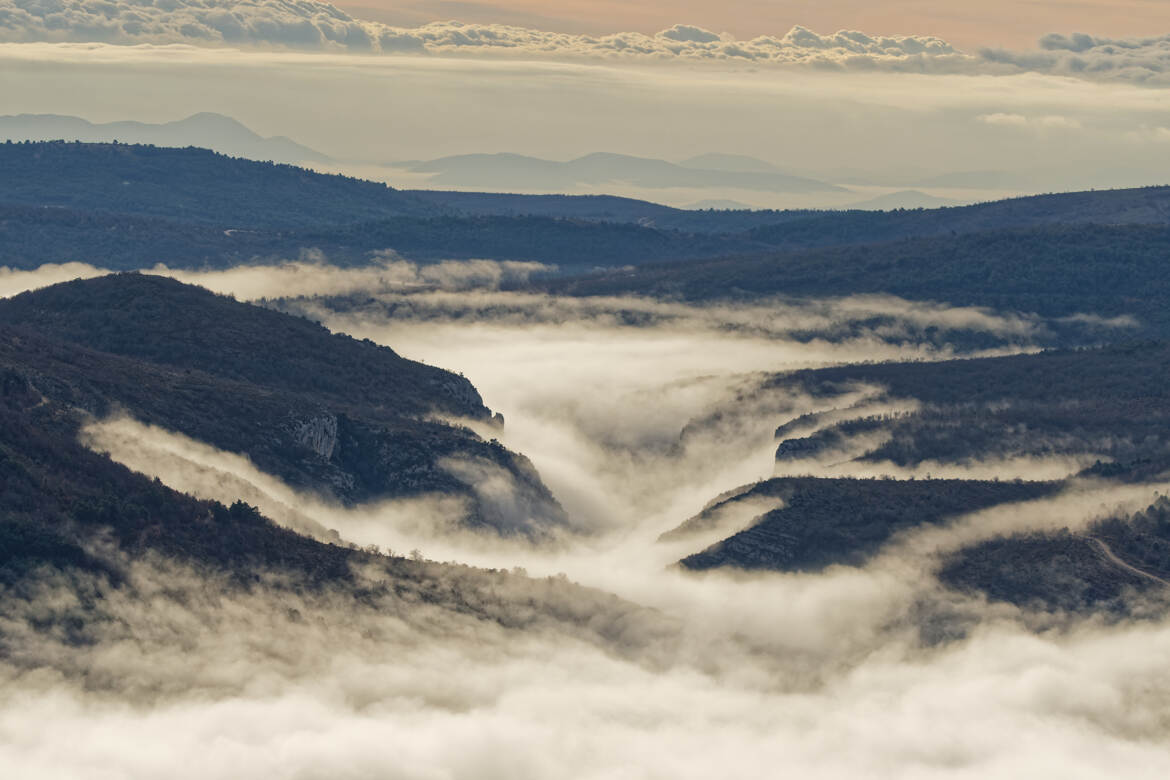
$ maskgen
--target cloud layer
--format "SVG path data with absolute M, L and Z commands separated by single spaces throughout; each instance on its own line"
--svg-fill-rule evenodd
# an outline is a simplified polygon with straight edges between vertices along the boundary
M 1159 86 L 1170 84 L 1170 35 L 1140 39 L 1110 39 L 1081 34 L 1068 35 L 1050 34 L 1040 40 L 1040 51 L 1018 52 L 995 49 L 983 49 L 978 56 L 984 63 L 1000 63 L 1022 71 L 1035 71 L 1065 76 L 1098 80 L 1112 80 Z
M 934 36 L 877 36 L 850 30 L 823 36 L 799 25 L 782 36 L 765 35 L 748 40 L 680 23 L 653 35 L 631 32 L 595 35 L 557 33 L 507 25 L 437 22 L 414 28 L 402 28 L 356 19 L 330 4 L 316 0 L 0 0 L 0 42 L 101 42 L 123 44 L 189 44 L 203 46 L 255 46 L 356 53 L 485 54 L 519 58 L 586 59 L 653 62 L 710 62 L 802 66 L 816 69 L 937 73 L 1003 73 L 1038 72 L 1099 80 L 1115 80 L 1152 85 L 1170 84 L 1170 36 L 1137 40 L 1117 40 L 1081 35 L 1045 35 L 1037 50 L 1027 52 L 987 49 L 971 55 Z
M 746 42 L 696 27 L 678 24 L 653 36 L 637 33 L 620 33 L 598 36 L 563 34 L 512 26 L 439 22 L 412 29 L 400 28 L 355 19 L 329 3 L 305 0 L 1 0 L 0 5 L 0 40 L 135 43 L 190 43 L 206 45 L 269 45 L 294 48 L 321 48 L 329 50 L 448 53 L 486 50 L 509 51 L 523 56 L 546 55 L 593 57 L 625 56 L 658 59 L 726 59 L 830 65 L 841 59 L 855 57 L 883 60 L 957 55 L 955 48 L 933 37 L 874 37 L 851 31 L 824 37 L 798 26 L 782 37 L 763 36 Z

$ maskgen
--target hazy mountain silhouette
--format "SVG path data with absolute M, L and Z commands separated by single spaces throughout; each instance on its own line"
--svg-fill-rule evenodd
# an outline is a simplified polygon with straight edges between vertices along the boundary
M 931 195 L 915 190 L 903 190 L 848 204 L 842 208 L 846 210 L 877 210 L 881 211 L 901 209 L 929 209 L 962 205 L 960 201 Z
M 283 136 L 262 137 L 231 117 L 209 112 L 201 112 L 180 120 L 156 124 L 132 121 L 94 123 L 75 116 L 27 114 L 0 116 L 0 140 L 59 140 L 106 143 L 116 141 L 129 144 L 147 144 L 164 147 L 201 147 L 231 156 L 285 163 L 326 162 L 330 157 Z
M 565 162 L 561 162 L 514 154 L 468 154 L 406 164 L 409 171 L 432 174 L 429 183 L 447 186 L 565 192 L 570 192 L 579 185 L 602 186 L 608 183 L 621 182 L 645 188 L 736 188 L 778 193 L 808 193 L 845 191 L 839 187 L 812 179 L 761 169 L 753 164 L 744 164 L 743 159 L 718 156 L 695 158 L 701 164 L 704 160 L 733 168 L 700 168 L 690 164 L 677 164 L 662 160 L 607 153 L 594 153 Z
M 737 154 L 717 153 L 705 153 L 682 160 L 678 164 L 684 167 L 703 170 L 767 173 L 781 173 L 780 169 L 771 163 L 751 156 Z

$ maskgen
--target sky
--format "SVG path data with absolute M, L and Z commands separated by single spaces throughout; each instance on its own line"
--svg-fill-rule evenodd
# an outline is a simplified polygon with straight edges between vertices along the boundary
M 711 152 L 750 154 L 792 173 L 848 186 L 837 201 L 745 192 L 650 191 L 607 185 L 600 190 L 679 205 L 716 195 L 760 207 L 833 206 L 909 188 L 967 202 L 1030 192 L 1170 182 L 1170 29 L 1153 0 L 959 3 L 877 2 L 582 3 L 489 5 L 477 2 L 340 7 L 316 0 L 78 0 L 65 6 L 39 0 L 0 0 L 0 103 L 4 114 L 53 113 L 100 121 L 172 121 L 206 110 L 231 116 L 263 135 L 285 135 L 339 160 L 335 169 L 408 187 L 428 184 L 384 164 L 461 154 L 508 152 L 562 160 L 600 151 L 676 160 Z
M 677 23 L 692 24 L 744 38 L 783 33 L 797 24 L 828 33 L 848 28 L 883 34 L 934 34 L 966 48 L 991 45 L 1025 48 L 1049 32 L 1086 32 L 1111 36 L 1143 36 L 1167 28 L 1167 9 L 1164 0 L 985 0 L 783 0 L 654 0 L 632 3 L 616 0 L 515 0 L 511 2 L 477 0 L 352 0 L 337 5 L 356 16 L 402 26 L 412 26 L 438 20 L 457 19 L 469 22 L 496 22 L 568 32 L 600 34 L 626 30 L 653 33 Z

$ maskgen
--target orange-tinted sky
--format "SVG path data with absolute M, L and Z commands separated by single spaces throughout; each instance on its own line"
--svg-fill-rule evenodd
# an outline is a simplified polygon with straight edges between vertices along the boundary
M 336 4 L 357 17 L 410 27 L 430 21 L 453 19 L 470 22 L 497 22 L 565 32 L 599 33 L 622 31 L 656 32 L 680 21 L 747 38 L 765 34 L 781 34 L 797 23 L 823 33 L 850 28 L 878 34 L 934 34 L 968 50 L 985 44 L 1019 48 L 1031 47 L 1040 36 L 1049 32 L 1082 32 L 1113 36 L 1143 36 L 1170 33 L 1170 0 L 641 0 L 448 0 L 342 0 Z

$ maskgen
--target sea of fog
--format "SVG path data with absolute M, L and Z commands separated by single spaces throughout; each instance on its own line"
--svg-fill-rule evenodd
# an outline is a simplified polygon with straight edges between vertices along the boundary
M 582 624 L 609 626 L 599 641 L 550 621 L 522 630 L 423 605 L 389 611 L 356 608 L 340 594 L 280 595 L 219 589 L 201 573 L 145 561 L 135 565 L 139 599 L 103 592 L 122 627 L 91 647 L 37 646 L 14 616 L 30 621 L 40 601 L 75 597 L 49 583 L 0 627 L 9 645 L 58 654 L 41 673 L 0 663 L 0 773 L 7 777 L 557 778 L 1166 777 L 1170 766 L 1170 622 L 1047 618 L 942 589 L 933 576 L 941 555 L 964 544 L 1023 529 L 1076 528 L 1117 507 L 1140 509 L 1169 486 L 1078 482 L 1051 498 L 994 508 L 897 537 L 865 567 L 834 567 L 817 574 L 684 573 L 672 564 L 777 505 L 755 502 L 730 513 L 710 535 L 665 543 L 657 539 L 728 490 L 774 475 L 775 427 L 810 412 L 839 410 L 832 419 L 912 410 L 917 399 L 885 399 L 880 388 L 857 385 L 832 398 L 764 392 L 761 381 L 769 372 L 869 360 L 946 358 L 952 349 L 913 337 L 929 326 L 977 330 L 1000 339 L 993 353 L 1028 351 L 1043 324 L 1027 316 L 875 298 L 701 306 L 639 299 L 571 299 L 503 288 L 534 270 L 522 264 L 452 264 L 424 269 L 393 261 L 374 269 L 344 270 L 313 262 L 205 273 L 156 270 L 248 300 L 266 299 L 341 331 L 467 376 L 507 425 L 481 433 L 530 458 L 579 531 L 546 549 L 460 530 L 450 520 L 461 508 L 440 496 L 343 508 L 320 496 L 299 493 L 238 456 L 122 416 L 94 422 L 82 432 L 87 444 L 178 489 L 229 502 L 241 497 L 290 527 L 308 521 L 337 531 L 346 541 L 431 560 L 518 571 L 500 607 L 519 614 L 539 603 L 523 596 L 544 577 L 563 578 L 641 606 L 615 616 L 581 596 Z M 1072 475 L 1086 464 L 1075 459 L 1022 459 L 926 465 L 937 476 L 1051 479 Z M 804 473 L 904 478 L 924 475 L 882 463 L 803 463 Z M 55 267 L 32 276 L 0 275 L 0 295 L 99 269 Z M 847 338 L 808 337 L 849 322 Z M 926 637 L 923 620 L 945 623 L 947 630 Z M 510 487 L 485 475 L 483 490 L 506 492 Z

